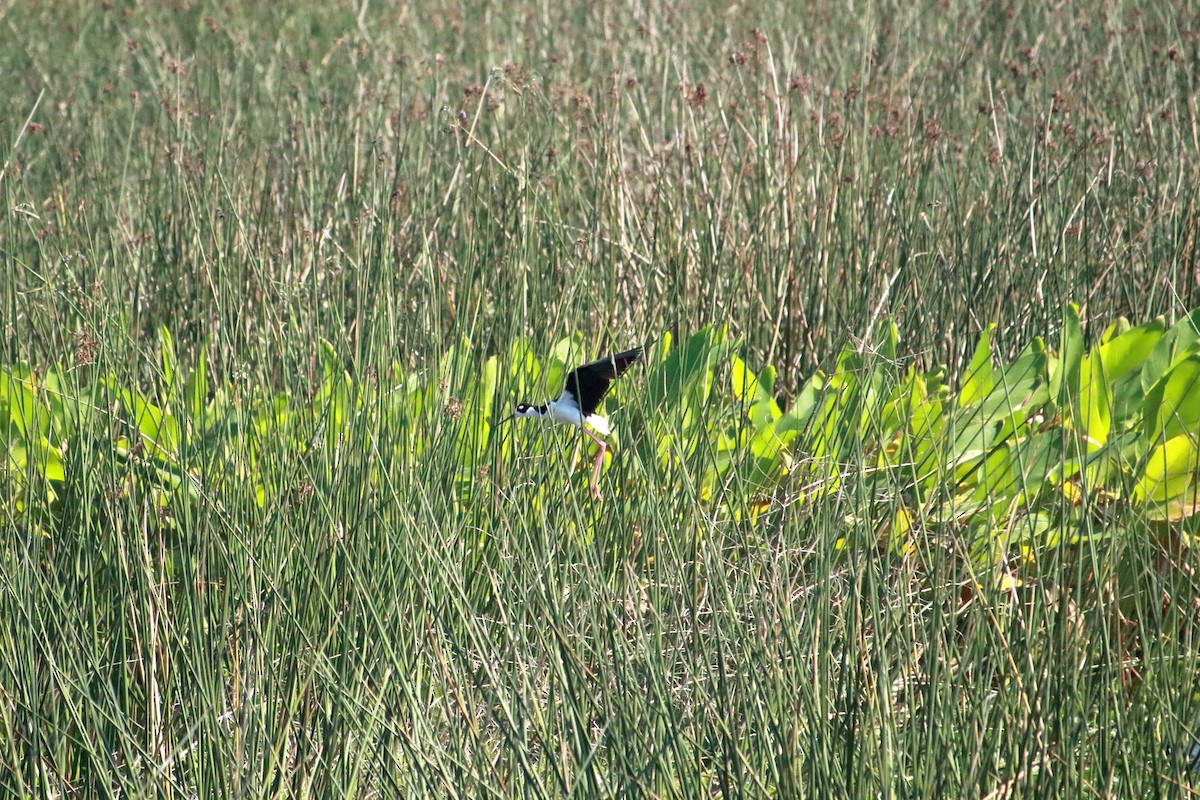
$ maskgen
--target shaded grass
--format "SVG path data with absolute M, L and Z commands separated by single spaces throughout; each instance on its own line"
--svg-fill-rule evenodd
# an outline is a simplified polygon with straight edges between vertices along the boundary
M 357 379 L 393 387 L 465 336 L 482 359 L 524 335 L 542 347 L 581 329 L 590 349 L 727 320 L 756 359 L 778 365 L 785 392 L 885 315 L 899 320 L 907 355 L 957 369 L 989 320 L 1011 352 L 1056 328 L 1068 298 L 1102 325 L 1121 312 L 1139 319 L 1196 306 L 1195 8 L 1065 5 L 1056 10 L 990 5 L 811 7 L 795 17 L 782 7 L 462 6 L 447 10 L 298 5 L 228 10 L 213 4 L 121 5 L 91 14 L 33 2 L 4 16 L 0 68 L 14 83 L 0 104 L 6 208 L 0 234 L 5 362 L 61 363 L 132 386 L 156 385 L 153 331 L 168 324 L 186 360 L 206 345 L 218 380 L 249 399 L 259 387 L 307 396 L 320 381 L 319 339 L 332 340 Z M 423 431 L 430 451 L 414 470 L 388 461 L 400 432 L 372 427 L 367 416 L 349 422 L 338 445 L 295 454 L 296 430 L 256 431 L 257 462 L 229 461 L 198 446 L 190 454 L 202 487 L 223 470 L 263 470 L 292 495 L 269 508 L 231 491 L 162 510 L 126 487 L 109 430 L 89 428 L 68 452 L 78 491 L 49 537 L 30 537 L 11 521 L 0 572 L 4 662 L 0 780 L 14 795 L 605 796 L 1187 796 L 1178 756 L 1197 717 L 1196 659 L 1177 610 L 1126 606 L 1111 565 L 1132 562 L 1156 586 L 1159 549 L 1139 522 L 1065 552 L 1039 584 L 1009 595 L 980 591 L 955 539 L 930 535 L 907 559 L 877 549 L 880 504 L 855 485 L 815 507 L 781 506 L 760 525 L 710 515 L 693 477 L 714 453 L 694 452 L 675 470 L 621 447 L 602 508 L 563 490 L 569 434 L 520 431 L 519 460 L 472 479 L 506 487 L 463 506 L 452 422 Z M 631 391 L 631 412 L 670 420 L 671 408 L 641 407 Z

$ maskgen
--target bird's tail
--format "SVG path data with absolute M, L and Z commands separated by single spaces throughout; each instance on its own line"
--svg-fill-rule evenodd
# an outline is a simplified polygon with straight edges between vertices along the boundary
M 608 420 L 605 418 L 594 414 L 588 416 L 586 419 L 587 424 L 589 425 L 602 435 L 608 435 L 611 430 Z

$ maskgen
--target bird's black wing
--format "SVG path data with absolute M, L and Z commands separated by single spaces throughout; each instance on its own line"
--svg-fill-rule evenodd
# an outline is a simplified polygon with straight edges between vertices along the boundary
M 594 413 L 609 390 L 611 382 L 625 373 L 643 354 L 643 348 L 639 347 L 627 351 L 605 357 L 576 368 L 567 374 L 565 390 L 574 395 L 585 417 Z

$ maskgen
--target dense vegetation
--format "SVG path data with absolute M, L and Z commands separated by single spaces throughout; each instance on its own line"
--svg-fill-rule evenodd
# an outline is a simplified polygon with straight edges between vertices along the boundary
M 178 2 L 28 3 L 0 10 L 0 143 L 0 324 L 0 666 L 0 786 L 15 797 L 368 796 L 1188 797 L 1200 790 L 1200 557 L 1200 297 L 1198 255 L 1200 7 L 1183 4 L 815 4 L 799 13 L 785 4 L 229 4 Z M 587 494 L 588 441 L 570 430 L 500 420 L 517 400 L 542 401 L 578 362 L 647 341 L 647 357 L 620 382 L 606 405 L 614 427 L 598 504 Z

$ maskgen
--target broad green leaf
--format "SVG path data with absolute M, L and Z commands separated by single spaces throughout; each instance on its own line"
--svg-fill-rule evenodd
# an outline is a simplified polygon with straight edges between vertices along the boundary
M 794 399 L 787 415 L 791 420 L 790 424 L 802 428 L 807 422 L 820 397 L 825 385 L 827 378 L 825 374 L 818 370 L 810 378 Z
M 731 376 L 732 390 L 736 399 L 747 408 L 758 400 L 757 391 L 757 379 L 738 356 L 731 356 Z
M 571 368 L 592 360 L 594 355 L 598 358 L 599 354 L 587 354 L 583 334 L 578 332 L 560 340 L 551 348 L 550 357 L 565 365 L 569 364 Z
M 878 352 L 883 358 L 892 363 L 896 363 L 900 336 L 899 329 L 896 323 L 893 319 L 887 319 L 884 324 L 885 337 Z
M 843 348 L 839 355 L 834 372 L 830 377 L 829 381 L 831 388 L 838 389 L 851 386 L 857 386 L 861 383 L 864 366 L 862 355 L 854 348 L 848 345 Z
M 458 427 L 457 440 L 459 455 L 459 464 L 474 471 L 479 461 L 484 458 L 487 443 L 490 432 L 490 424 L 484 415 L 470 414 L 463 414 L 457 422 Z
M 327 434 L 331 436 L 329 444 L 335 443 L 349 419 L 352 408 L 347 377 L 343 371 L 341 376 L 335 373 L 327 373 L 313 403 L 313 410 L 321 418 Z
M 1089 452 L 1094 452 L 1104 445 L 1108 440 L 1111 424 L 1112 393 L 1099 352 L 1094 351 L 1079 362 L 1079 393 L 1076 399 L 1075 427 L 1083 437 Z
M 868 350 L 884 361 L 894 364 L 897 360 L 898 345 L 900 336 L 898 327 L 893 319 L 888 318 L 880 320 L 880 335 L 872 337 L 864 346 L 864 350 Z
M 889 418 L 889 404 L 894 405 L 895 398 L 905 389 L 904 384 L 896 377 L 894 362 L 885 363 L 877 358 L 871 358 L 865 368 L 862 383 L 863 388 L 862 405 L 858 435 L 865 447 L 875 447 L 877 443 L 889 437 L 897 423 L 895 413 Z
M 341 358 L 333 344 L 321 337 L 317 343 L 326 383 L 330 383 L 335 379 L 348 378 Z
M 477 413 L 484 415 L 490 415 L 494 404 L 498 383 L 498 375 L 499 369 L 497 356 L 492 356 L 486 360 L 477 383 L 475 401 L 477 405 Z
M 774 368 L 768 367 L 761 376 L 755 376 L 738 356 L 731 356 L 731 380 L 733 394 L 745 410 L 755 429 L 761 429 L 770 425 L 782 415 L 772 396 L 772 391 L 775 375 Z
M 776 376 L 776 368 L 767 364 L 758 375 L 757 384 L 757 395 L 762 399 L 774 402 L 774 396 Z
M 1193 482 L 1188 490 L 1161 503 L 1154 504 L 1146 508 L 1144 512 L 1147 518 L 1152 520 L 1170 522 L 1180 522 L 1200 514 L 1200 484 Z M 1196 537 L 1190 536 L 1194 546 Z
M 1002 437 L 1006 438 L 1026 421 L 1032 413 L 1046 403 L 1049 398 L 1047 383 L 1047 370 L 1048 358 L 1044 343 L 1036 336 L 1011 364 L 994 376 L 994 388 L 980 405 L 980 416 L 987 420 L 1002 419 L 1004 424 Z
M 1023 514 L 1014 519 L 1009 529 L 1010 536 L 1009 540 L 1010 544 L 1028 543 L 1035 546 L 1044 540 L 1054 527 L 1053 517 L 1045 512 L 1037 512 L 1030 514 Z
M 806 444 L 815 458 L 827 460 L 831 463 L 840 463 L 845 455 L 854 445 L 864 424 L 863 414 L 861 374 L 862 360 L 860 354 L 848 347 L 843 349 L 838 361 L 837 371 L 829 377 L 827 388 L 811 422 L 811 434 Z
M 1105 376 L 1110 386 L 1113 386 L 1135 370 L 1139 370 L 1161 340 L 1166 330 L 1164 320 L 1160 317 L 1154 321 L 1129 329 L 1094 349 L 1103 365 Z
M 959 407 L 965 407 L 980 401 L 992 392 L 994 385 L 993 376 L 991 336 L 995 328 L 995 323 L 989 323 L 982 332 L 973 357 L 966 370 L 963 386 L 959 394 L 958 403 Z
M 891 394 L 882 407 L 880 429 L 882 437 L 889 438 L 900 428 L 906 426 L 914 409 L 922 403 L 928 395 L 925 376 L 917 371 L 914 365 L 910 365 L 904 378 L 893 387 Z
M 983 456 L 991 449 L 1003 424 L 1001 420 L 975 419 L 955 428 L 955 435 L 950 452 L 950 463 L 957 468 L 969 466 L 974 460 Z
M 667 332 L 663 332 L 658 341 L 659 347 L 658 360 L 663 360 L 670 354 L 673 340 L 672 334 L 668 331 Z
M 1195 485 L 1200 469 L 1200 458 L 1193 435 L 1181 434 L 1169 439 L 1152 451 L 1134 489 L 1134 499 L 1140 503 L 1164 503 L 1188 493 L 1197 491 Z
M 907 461 L 912 463 L 912 479 L 923 503 L 939 484 L 945 472 L 944 465 L 946 458 L 946 427 L 951 421 L 946 411 L 947 387 L 941 386 L 937 395 L 929 395 L 912 409 L 908 422 L 907 434 L 901 443 L 901 462 Z
M 993 388 L 983 397 L 962 408 L 949 423 L 953 434 L 948 464 L 955 468 L 955 481 L 977 482 L 979 478 L 974 472 L 983 466 L 977 459 L 990 459 L 1000 445 L 1011 441 L 1035 410 L 1049 399 L 1046 371 L 1048 359 L 1043 342 L 1036 337 L 1011 365 L 998 372 L 993 370 L 990 379 Z M 928 448 L 924 460 L 919 466 L 919 474 L 925 474 L 934 466 L 927 461 L 938 452 Z
M 193 424 L 202 429 L 205 422 L 204 418 L 205 406 L 209 393 L 207 374 L 207 347 L 202 343 L 198 349 L 196 364 L 191 371 L 185 384 L 184 395 L 184 404 L 185 410 Z
M 24 444 L 16 443 L 10 443 L 4 452 L 0 454 L 0 472 L 6 472 L 21 478 L 28 463 L 28 449 Z
M 515 341 L 511 346 L 509 354 L 507 381 L 517 401 L 534 402 L 540 402 L 533 399 L 531 393 L 538 388 L 543 371 L 542 366 L 527 343 L 523 341 Z M 512 400 L 509 396 L 505 401 Z
M 39 437 L 30 449 L 37 468 L 47 480 L 62 482 L 65 478 L 64 464 L 59 450 L 49 441 L 43 437 Z
M 39 389 L 33 370 L 26 365 L 21 365 L 6 372 L 4 381 L 0 388 L 0 413 L 7 407 L 7 419 L 0 419 L 0 425 L 13 429 L 19 436 L 27 441 L 31 441 L 38 436 L 48 435 L 50 431 L 49 413 L 39 400 L 37 394 Z
M 1106 344 L 1123 335 L 1131 329 L 1131 323 L 1124 316 L 1118 318 L 1108 325 L 1102 334 L 1099 340 L 1100 345 Z
M 707 326 L 686 339 L 680 346 L 673 350 L 651 375 L 647 376 L 645 394 L 647 406 L 651 408 L 669 407 L 679 407 L 685 392 L 691 393 L 694 387 L 699 387 L 695 392 L 698 402 L 707 399 L 712 383 L 712 369 L 727 350 L 725 326 Z M 698 413 L 690 408 L 685 408 L 685 413 Z
M 1053 429 L 1048 431 L 1027 436 L 1010 445 L 1011 456 L 1014 469 L 1021 477 L 1022 484 L 1027 490 L 1044 485 L 1055 480 L 1060 481 L 1067 477 L 1061 474 L 1064 462 L 1065 434 L 1061 429 Z
M 1200 309 L 1197 309 L 1176 322 L 1162 335 L 1154 348 L 1144 362 L 1141 377 L 1143 390 L 1148 393 L 1169 369 L 1187 357 L 1200 351 Z
M 1148 392 L 1143 404 L 1143 432 L 1150 442 L 1163 442 L 1184 433 L 1196 433 L 1200 428 L 1200 354 L 1193 354 L 1173 366 Z
M 94 409 L 92 403 L 87 401 L 68 375 L 56 366 L 48 369 L 43 382 L 42 398 L 50 416 L 50 440 L 57 442 L 75 435 L 81 425 L 93 416 Z
M 823 396 L 811 418 L 811 433 L 805 442 L 814 459 L 821 460 L 836 461 L 839 452 L 840 438 L 836 435 L 839 428 L 838 392 L 830 391 Z
M 777 420 L 768 423 L 757 429 L 749 443 L 749 448 L 754 455 L 761 458 L 773 457 L 787 448 L 794 439 L 798 431 L 791 426 L 787 417 L 782 417 Z
M 166 325 L 159 327 L 158 333 L 163 382 L 169 392 L 174 386 L 177 371 L 177 356 L 172 337 Z
M 277 393 L 259 405 L 256 409 L 252 424 L 259 437 L 265 440 L 278 440 L 289 432 L 292 417 L 289 398 L 285 394 Z M 328 417 L 320 417 L 321 425 L 328 433 L 330 429 L 330 422 Z M 335 441 L 338 432 L 335 428 L 332 432 Z
M 916 555 L 916 547 L 910 534 L 915 524 L 913 513 L 907 507 L 898 506 L 893 515 L 888 537 L 888 551 L 907 557 Z
M 1119 444 L 1119 439 L 1110 439 L 1109 443 L 1097 450 L 1088 454 L 1084 460 L 1083 465 L 1084 484 L 1091 491 L 1103 490 L 1110 487 L 1123 485 L 1125 473 L 1122 468 L 1129 463 L 1120 453 L 1120 448 L 1114 445 Z
M 557 342 L 551 350 L 546 362 L 545 377 L 545 391 L 557 396 L 556 392 L 564 385 L 567 372 L 582 364 L 590 361 L 603 354 L 589 354 L 586 350 L 582 333 L 576 333 Z
M 179 424 L 169 412 L 147 401 L 139 394 L 129 391 L 122 392 L 127 411 L 133 415 L 132 422 L 143 438 L 143 443 L 151 448 L 151 455 L 170 458 L 177 457 L 180 440 Z
M 1052 360 L 1049 367 L 1050 395 L 1061 409 L 1070 407 L 1078 393 L 1079 386 L 1077 382 L 1079 365 L 1084 353 L 1084 346 L 1078 305 L 1071 303 L 1065 309 L 1057 359 Z
M 975 496 L 980 501 L 988 501 L 994 506 L 1006 504 L 1008 499 L 1021 490 L 1021 482 L 1018 475 L 1014 473 L 1014 467 L 1008 447 L 994 448 L 975 472 L 976 487 Z M 994 516 L 1000 516 L 998 511 Z
M 1162 317 L 1144 325 L 1124 330 L 1096 348 L 1099 354 L 1111 392 L 1111 436 L 1127 429 L 1141 418 L 1142 404 L 1146 394 L 1141 381 L 1146 362 L 1164 335 L 1165 324 Z
M 437 372 L 437 380 L 431 383 L 429 390 L 429 399 L 432 407 L 442 409 L 451 397 L 457 397 L 460 401 L 470 396 L 473 391 L 474 357 L 470 343 L 466 338 L 460 338 L 458 342 L 447 349 L 440 357 Z

